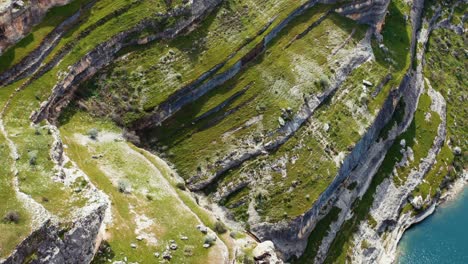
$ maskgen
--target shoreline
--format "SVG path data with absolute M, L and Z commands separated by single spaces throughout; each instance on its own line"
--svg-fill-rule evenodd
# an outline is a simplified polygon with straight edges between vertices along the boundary
M 423 223 L 427 219 L 431 216 L 442 206 L 446 206 L 450 203 L 455 202 L 459 199 L 466 188 L 468 188 L 468 175 L 467 171 L 464 171 L 462 176 L 457 179 L 449 185 L 446 192 L 442 194 L 440 198 L 433 204 L 434 208 L 431 212 L 425 215 L 422 219 L 418 219 L 418 221 L 414 221 L 416 219 L 413 219 L 413 223 L 406 228 L 402 235 L 397 243 L 397 249 L 395 261 L 394 263 L 399 263 L 398 261 L 402 256 L 406 249 L 401 246 L 400 244 L 405 234 L 409 229 L 414 228 Z M 431 210 L 430 208 L 425 212 L 420 215 L 423 215 Z

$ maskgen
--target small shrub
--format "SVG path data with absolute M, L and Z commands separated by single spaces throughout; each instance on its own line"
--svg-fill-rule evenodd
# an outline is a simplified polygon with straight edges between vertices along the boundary
M 370 246 L 368 241 L 367 240 L 363 240 L 361 244 L 361 249 L 365 250 L 369 248 L 369 246 Z
M 29 164 L 32 166 L 37 165 L 37 156 L 38 152 L 36 151 L 30 151 L 28 154 L 29 160 Z
M 181 190 L 186 190 L 186 186 L 184 182 L 178 182 L 176 185 L 176 187 L 180 189 Z
M 186 245 L 184 248 L 183 252 L 184 256 L 193 256 L 194 246 L 190 245 Z
M 324 75 L 323 74 L 320 78 L 320 79 L 319 83 L 321 88 L 324 89 L 328 88 L 329 84 L 329 79 Z
M 241 263 L 246 264 L 254 264 L 255 262 L 253 258 L 254 257 L 252 257 L 248 255 L 244 255 L 243 262 Z
M 227 231 L 226 227 L 224 223 L 220 221 L 217 221 L 215 224 L 214 228 L 215 232 L 217 232 L 219 234 L 223 234 L 227 232 Z
M 118 183 L 118 188 L 119 192 L 124 193 L 130 193 L 131 191 L 131 186 L 129 182 L 125 180 L 119 180 Z
M 16 211 L 9 211 L 3 218 L 5 222 L 9 223 L 13 223 L 18 224 L 20 220 L 20 216 L 18 212 Z
M 97 128 L 92 128 L 88 131 L 88 135 L 91 139 L 96 140 L 98 136 L 99 132 Z
M 204 241 L 205 244 L 213 245 L 214 244 L 216 240 L 216 236 L 213 235 L 213 234 L 209 234 L 205 236 Z

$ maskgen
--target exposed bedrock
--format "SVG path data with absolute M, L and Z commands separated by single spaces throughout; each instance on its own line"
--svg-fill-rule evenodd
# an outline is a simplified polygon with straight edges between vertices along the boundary
M 51 221 L 46 222 L 43 226 L 35 231 L 18 245 L 13 253 L 5 260 L 1 263 L 8 264 L 25 263 L 29 261 L 28 263 L 87 263 L 91 262 L 98 244 L 98 236 L 104 217 L 107 206 L 103 205 L 96 208 L 83 217 L 76 220 L 69 224 L 58 224 Z
M 332 223 L 330 232 L 322 241 L 315 262 L 320 263 L 325 260 L 330 246 L 346 219 L 353 216 L 352 205 L 355 200 L 365 194 L 372 180 L 383 161 L 386 154 L 398 136 L 407 130 L 413 119 L 418 103 L 420 94 L 424 88 L 421 71 L 423 66 L 419 64 L 415 71 L 411 66 L 400 87 L 401 93 L 405 103 L 403 119 L 398 126 L 392 128 L 389 132 L 388 137 L 377 142 L 372 146 L 366 155 L 367 159 L 350 174 L 349 182 L 357 182 L 357 187 L 352 191 L 341 187 L 334 205 L 341 209 L 338 220 Z M 445 137 L 445 122 L 443 118 L 438 130 L 438 136 L 434 139 L 434 143 L 427 160 L 423 161 L 418 171 L 414 172 L 407 183 L 399 191 L 394 188 L 388 192 L 384 190 L 391 185 L 391 180 L 384 181 L 376 192 L 378 196 L 372 210 L 380 210 L 383 215 L 398 214 L 404 202 L 398 199 L 406 199 L 409 192 L 430 168 L 436 155 L 440 149 Z M 384 243 L 371 235 L 367 236 L 361 232 L 354 237 L 361 235 L 372 238 L 368 240 L 372 246 L 370 250 L 361 249 L 361 243 L 354 244 L 353 253 L 353 263 L 389 263 L 394 260 L 395 254 L 390 257 L 384 249 Z M 398 235 L 393 236 L 394 241 L 387 245 L 395 252 L 398 241 L 405 229 L 398 225 L 398 218 L 376 216 L 380 230 L 390 225 Z M 443 117 L 445 113 L 445 105 L 442 98 L 434 95 L 434 99 L 440 107 L 435 111 Z M 411 58 L 417 56 L 419 61 L 423 61 L 424 48 L 415 55 L 415 50 L 411 50 Z M 417 35 L 420 26 L 412 28 L 413 32 L 411 41 L 415 44 L 418 40 Z M 422 13 L 417 10 L 412 10 L 413 20 L 420 20 Z M 424 47 L 428 35 L 424 31 L 421 35 L 425 38 L 422 42 Z M 418 9 L 422 8 L 423 4 L 417 4 L 412 7 Z M 369 227 L 365 222 L 360 226 Z M 413 26 L 421 23 L 413 21 Z M 387 204 L 380 208 L 379 203 Z M 421 219 L 420 216 L 412 219 L 414 220 Z M 357 238 L 358 242 L 363 238 Z
M 354 1 L 341 7 L 337 9 L 337 12 L 361 23 L 368 24 L 376 27 L 378 31 L 380 31 L 390 0 L 365 0 L 363 1 Z
M 42 20 L 49 9 L 53 7 L 68 4 L 72 0 L 34 0 L 26 1 L 8 0 L 0 4 L 0 55 L 6 49 L 24 37 L 28 33 L 29 33 L 33 26 L 37 24 Z
M 352 202 L 358 194 L 354 193 L 354 198 L 343 192 L 350 191 L 345 187 L 354 180 L 354 177 L 360 177 L 354 172 L 360 167 L 367 168 L 368 164 L 366 162 L 370 154 L 375 154 L 375 143 L 381 130 L 391 119 L 400 98 L 407 95 L 410 85 L 410 77 L 406 76 L 398 89 L 391 92 L 385 101 L 374 122 L 344 161 L 334 180 L 320 196 L 311 209 L 302 215 L 291 221 L 285 221 L 278 223 L 262 223 L 252 227 L 252 232 L 262 240 L 272 240 L 281 251 L 283 259 L 287 259 L 293 256 L 299 257 L 303 252 L 306 246 L 308 237 L 313 230 L 320 219 L 325 216 L 339 197 L 344 197 L 349 200 L 344 207 L 350 209 Z M 360 179 L 360 184 L 354 189 L 358 192 L 362 185 L 366 184 L 365 179 Z M 380 155 L 386 152 L 381 150 Z
M 410 212 L 402 213 L 403 207 L 407 204 L 412 192 L 424 179 L 427 174 L 435 163 L 437 155 L 440 151 L 445 140 L 447 131 L 446 127 L 447 123 L 446 118 L 446 103 L 444 97 L 427 83 L 427 92 L 432 101 L 431 110 L 437 113 L 441 117 L 441 122 L 438 127 L 437 132 L 432 145 L 424 159 L 422 159 L 418 168 L 411 170 L 404 184 L 400 186 L 396 186 L 391 178 L 385 180 L 378 187 L 372 207 L 369 213 L 373 216 L 377 224 L 375 230 L 365 223 L 361 223 L 358 231 L 354 238 L 355 245 L 360 245 L 362 240 L 367 240 L 372 246 L 367 250 L 362 250 L 357 247 L 353 252 L 353 259 L 356 262 L 368 262 L 391 263 L 395 261 L 397 250 L 397 245 L 403 234 L 410 226 L 423 220 L 428 216 L 433 213 L 437 205 L 440 201 L 440 194 L 423 201 L 423 203 L 429 205 L 427 209 L 415 215 Z M 425 21 L 427 26 L 419 34 L 419 41 L 421 49 L 416 54 L 421 64 L 417 66 L 416 75 L 416 83 L 419 87 L 419 91 L 424 90 L 423 72 L 425 47 L 429 36 L 432 30 L 436 27 L 435 23 L 440 15 L 440 8 L 429 21 Z M 383 237 L 379 236 L 382 230 L 386 230 L 387 235 Z

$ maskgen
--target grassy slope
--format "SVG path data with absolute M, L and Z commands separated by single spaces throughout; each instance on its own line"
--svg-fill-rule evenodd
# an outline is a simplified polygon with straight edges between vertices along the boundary
M 53 180 L 54 172 L 53 167 L 54 165 L 49 156 L 49 150 L 53 139 L 44 126 L 40 123 L 37 129 L 31 125 L 27 114 L 38 108 L 40 98 L 44 99 L 49 95 L 51 87 L 57 80 L 56 73 L 75 61 L 99 42 L 120 31 L 135 24 L 140 20 L 135 17 L 143 18 L 155 10 L 164 10 L 152 1 L 146 1 L 145 4 L 129 11 L 117 19 L 112 20 L 93 31 L 88 37 L 81 42 L 76 44 L 70 55 L 66 56 L 59 66 L 47 73 L 41 78 L 13 97 L 11 104 L 5 112 L 4 123 L 11 139 L 17 147 L 20 157 L 18 163 L 20 189 L 40 203 L 53 214 L 65 221 L 79 208 L 86 204 L 86 198 L 74 192 L 71 187 L 67 187 Z M 2 245 L 5 255 L 17 239 L 21 239 L 29 229 L 27 224 L 28 216 L 18 207 L 23 220 L 17 227 L 6 229 L 7 237 L 11 237 L 10 231 L 14 233 L 17 238 L 8 240 L 8 245 Z M 53 9 L 48 15 L 50 26 L 58 24 L 65 15 L 72 13 L 79 1 L 75 1 L 73 5 Z M 6 63 L 3 69 L 18 61 L 21 56 L 35 48 L 40 42 L 39 37 L 36 42 L 31 42 L 29 46 L 23 50 L 17 47 L 13 47 L 7 52 L 15 52 L 17 60 Z M 92 24 L 101 16 L 109 13 L 114 9 L 97 4 L 91 11 L 94 17 L 89 20 Z M 15 88 L 20 86 L 22 82 L 16 82 L 7 87 L 2 87 L 2 106 Z M 29 165 L 29 152 L 37 152 L 37 165 Z M 5 198 L 11 201 L 8 206 L 14 206 L 16 202 L 13 193 L 4 192 Z M 85 22 L 76 27 L 74 33 L 90 24 Z M 42 29 L 35 28 L 32 34 L 43 34 Z M 119 3 L 130 3 L 126 1 L 114 2 L 114 6 L 118 7 Z M 7 174 L 1 178 L 6 180 Z M 35 135 L 37 130 L 40 135 Z M 7 210 L 6 206 L 2 211 Z
M 0 164 L 2 164 L 0 167 L 0 200 L 2 201 L 0 204 L 0 229 L 2 233 L 0 237 L 0 258 L 8 256 L 17 244 L 29 234 L 30 230 L 30 216 L 27 210 L 23 206 L 22 202 L 17 199 L 15 191 L 13 187 L 13 178 L 14 176 L 11 170 L 12 168 L 7 164 L 12 164 L 12 160 L 10 156 L 10 150 L 4 137 L 0 133 Z M 14 211 L 19 212 L 20 220 L 17 224 L 5 222 L 3 218 L 9 211 Z M 0 105 L 3 105 L 7 99 L 11 89 L 0 89 Z
M 232 53 L 244 54 L 248 48 L 258 43 L 260 37 L 255 38 L 259 31 L 266 26 L 275 15 L 279 14 L 272 25 L 261 35 L 266 34 L 286 15 L 305 1 L 290 2 L 282 0 L 258 2 L 247 0 L 242 2 L 230 1 L 223 2 L 220 7 L 211 14 L 191 33 L 163 43 L 152 43 L 148 45 L 131 49 L 129 55 L 109 67 L 102 75 L 106 79 L 102 79 L 98 76 L 83 88 L 89 88 L 85 96 L 91 96 L 91 103 L 96 103 L 105 99 L 115 111 L 122 115 L 122 124 L 129 124 L 147 114 L 177 90 L 184 86 L 189 84 L 205 72 L 227 59 Z M 229 61 L 235 62 L 240 57 L 236 56 Z M 121 107 L 128 110 L 124 112 L 120 112 Z M 110 94 L 116 94 L 112 98 Z M 247 43 L 251 44 L 244 47 Z
M 172 238 L 179 245 L 179 249 L 172 252 L 173 261 L 180 262 L 201 263 L 208 258 L 210 251 L 203 248 L 203 234 L 194 227 L 200 222 L 179 202 L 175 192 L 167 190 L 164 183 L 166 178 L 172 178 L 169 171 L 156 162 L 149 163 L 147 159 L 147 153 L 123 142 L 109 141 L 95 142 L 91 140 L 84 146 L 81 138 L 90 128 L 95 127 L 101 130 L 101 134 L 112 132 L 121 132 L 118 128 L 112 126 L 109 122 L 93 119 L 83 113 L 78 113 L 69 119 L 67 123 L 61 127 L 65 142 L 69 146 L 66 150 L 69 155 L 90 178 L 97 188 L 102 190 L 111 198 L 113 223 L 107 230 L 109 237 L 107 241 L 115 255 L 114 260 L 120 260 L 122 255 L 127 256 L 129 261 L 150 262 L 155 260 L 153 252 L 162 252 Z M 155 223 L 149 227 L 144 229 L 145 233 L 153 234 L 158 240 L 157 245 L 146 244 L 145 240 L 141 242 L 136 241 L 136 218 L 135 213 L 141 216 L 145 215 Z M 128 182 L 132 188 L 131 194 L 125 194 L 118 191 L 118 182 L 122 180 Z M 184 256 L 183 251 L 185 246 L 194 246 L 193 256 Z M 91 158 L 91 155 L 104 154 L 102 158 L 96 160 Z M 129 244 L 133 242 L 138 244 L 137 249 L 132 249 Z M 188 236 L 190 240 L 184 241 L 179 238 L 184 235 Z

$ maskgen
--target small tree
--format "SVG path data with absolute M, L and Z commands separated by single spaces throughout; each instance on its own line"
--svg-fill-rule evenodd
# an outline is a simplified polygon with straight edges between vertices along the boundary
M 214 230 L 219 234 L 223 234 L 227 232 L 227 231 L 226 227 L 224 223 L 220 221 L 218 221 L 215 223 Z
M 210 246 L 214 244 L 216 240 L 216 236 L 212 234 L 209 234 L 205 236 L 204 240 L 204 244 L 206 244 L 210 245 Z
M 180 189 L 181 190 L 186 190 L 186 187 L 185 182 L 181 182 L 183 181 L 179 182 L 176 184 L 176 187 Z
M 4 221 L 8 223 L 13 223 L 18 224 L 20 219 L 19 213 L 16 211 L 9 211 L 4 217 Z
M 324 89 L 328 88 L 329 84 L 329 80 L 327 76 L 323 75 L 320 78 L 320 79 L 319 83 L 322 89 Z
M 88 135 L 91 139 L 96 140 L 98 136 L 99 131 L 98 130 L 97 128 L 92 128 L 88 131 Z
M 28 154 L 29 160 L 29 164 L 32 166 L 37 165 L 37 156 L 38 152 L 36 151 L 30 151 Z
M 125 180 L 119 180 L 118 183 L 118 190 L 122 193 L 130 193 L 131 191 L 131 186 L 129 182 Z

